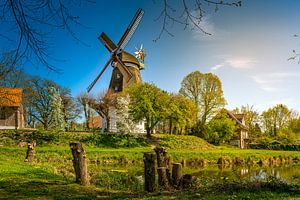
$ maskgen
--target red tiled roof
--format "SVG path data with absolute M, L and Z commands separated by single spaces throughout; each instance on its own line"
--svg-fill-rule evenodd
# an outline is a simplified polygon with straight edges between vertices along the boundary
M 102 117 L 100 116 L 96 116 L 94 117 L 90 117 L 89 120 L 89 124 L 90 128 L 101 128 L 102 126 Z
M 21 105 L 22 97 L 22 89 L 18 88 L 0 88 L 0 106 L 3 107 L 19 107 Z

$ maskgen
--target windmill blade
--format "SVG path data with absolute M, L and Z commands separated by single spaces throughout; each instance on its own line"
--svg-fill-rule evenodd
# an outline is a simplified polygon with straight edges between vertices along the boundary
M 123 50 L 126 46 L 134 33 L 140 22 L 144 14 L 144 11 L 142 9 L 138 9 L 138 10 L 135 15 L 133 19 L 129 25 L 125 32 L 121 38 L 117 46 L 118 46 L 117 50 L 121 49 Z
M 89 93 L 99 79 L 102 75 L 106 69 L 112 61 L 113 58 L 111 56 L 110 58 L 107 62 L 104 67 L 92 83 L 88 86 L 87 91 Z
M 115 57 L 117 61 L 121 66 L 122 69 L 127 73 L 130 78 L 129 78 L 130 80 L 132 76 L 133 76 L 129 69 L 128 69 L 118 56 Z
M 103 32 L 102 32 L 100 36 L 98 38 L 105 46 L 110 52 L 113 52 L 117 47 L 111 39 Z

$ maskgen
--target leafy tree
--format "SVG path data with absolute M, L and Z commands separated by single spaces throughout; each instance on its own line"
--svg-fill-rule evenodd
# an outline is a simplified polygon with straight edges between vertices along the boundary
M 167 119 L 169 123 L 169 132 L 170 134 L 174 133 L 178 133 L 180 134 L 185 133 L 188 127 L 192 127 L 196 122 L 197 120 L 197 114 L 198 110 L 197 109 L 197 105 L 191 100 L 181 95 L 177 94 L 171 94 L 169 98 L 168 115 Z
M 277 105 L 273 107 L 268 109 L 268 110 L 263 112 L 261 116 L 262 116 L 262 121 L 264 128 L 265 132 L 271 135 L 272 136 L 277 136 L 277 133 L 288 126 L 288 124 L 291 119 L 291 114 L 292 114 L 291 110 L 289 110 L 287 106 L 282 104 L 277 104 Z
M 154 128 L 158 123 L 162 121 L 167 117 L 168 107 L 168 94 L 152 84 L 146 83 L 141 84 L 136 84 L 126 89 L 126 92 L 129 94 L 130 98 L 129 111 L 132 116 L 134 121 L 138 122 L 144 119 L 146 122 L 145 127 L 146 125 L 147 136 L 150 137 L 153 132 Z
M 294 118 L 290 120 L 288 127 L 288 129 L 295 133 L 298 133 L 299 135 L 300 131 L 300 117 L 296 118 Z
M 65 116 L 63 112 L 63 104 L 62 99 L 59 92 L 54 86 L 47 88 L 49 91 L 50 100 L 50 104 L 52 111 L 52 118 L 51 125 L 52 129 L 57 130 L 64 131 L 66 127 L 65 118 Z
M 58 110 L 54 111 L 54 107 L 53 102 L 56 100 L 62 103 L 61 98 L 66 95 L 66 91 L 69 90 L 61 87 L 52 81 L 43 79 L 39 77 L 33 77 L 28 80 L 28 87 L 26 90 L 26 95 L 24 98 L 28 125 L 35 127 L 37 122 L 41 123 L 44 129 L 47 130 L 53 122 L 53 117 Z M 60 107 L 64 117 L 63 105 L 56 105 Z M 63 116 L 61 123 L 65 123 L 65 119 Z M 54 94 L 54 97 L 51 95 Z M 53 88 L 55 88 L 55 92 Z
M 236 122 L 229 118 L 227 114 L 225 109 L 222 109 L 208 124 L 207 134 L 206 135 L 205 139 L 209 142 L 214 144 L 218 144 L 228 142 L 235 136 L 237 127 L 236 124 Z
M 211 119 L 219 110 L 225 106 L 226 101 L 223 95 L 222 84 L 220 80 L 215 74 L 209 73 L 204 74 L 198 71 L 196 71 L 189 74 L 185 77 L 181 83 L 181 88 L 179 93 L 191 99 L 197 104 L 199 112 L 198 116 L 199 118 L 199 123 L 198 123 L 200 131 L 203 131 L 204 127 L 209 119 Z
M 122 94 L 121 92 L 116 99 L 116 106 L 115 104 L 116 111 L 116 115 L 117 119 L 116 120 L 118 131 L 122 133 L 136 133 L 140 130 L 136 130 L 136 124 L 134 121 L 129 109 L 130 99 L 129 95 L 128 95 L 124 93 Z

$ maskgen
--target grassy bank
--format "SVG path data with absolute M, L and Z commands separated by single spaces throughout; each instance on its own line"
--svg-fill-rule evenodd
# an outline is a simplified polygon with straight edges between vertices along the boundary
M 31 133 L 26 131 L 20 132 L 9 131 L 0 133 L 0 199 L 118 199 L 202 199 L 236 199 L 252 197 L 260 199 L 281 199 L 290 197 L 299 198 L 298 189 L 281 183 L 270 185 L 252 185 L 243 188 L 233 185 L 218 192 L 218 188 L 202 186 L 189 191 L 177 191 L 149 194 L 143 193 L 142 172 L 142 161 L 143 153 L 151 151 L 156 144 L 165 147 L 174 161 L 205 159 L 208 163 L 216 163 L 220 156 L 231 158 L 239 157 L 246 160 L 250 157 L 257 161 L 275 157 L 281 157 L 300 158 L 300 152 L 291 151 L 242 150 L 228 147 L 215 147 L 196 137 L 190 136 L 178 136 L 156 135 L 150 140 L 142 137 L 109 135 L 103 136 L 93 133 L 63 133 L 41 132 Z M 89 169 L 92 186 L 82 187 L 74 183 L 74 177 L 71 154 L 68 143 L 75 140 L 83 142 L 87 153 Z M 25 163 L 26 146 L 21 142 L 35 140 L 39 143 L 36 149 L 36 157 L 34 163 Z M 185 169 L 185 173 L 190 171 Z M 272 191 L 276 188 L 276 192 Z

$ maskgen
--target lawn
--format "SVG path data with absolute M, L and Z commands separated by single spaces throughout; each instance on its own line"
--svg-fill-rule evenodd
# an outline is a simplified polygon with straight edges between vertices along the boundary
M 36 150 L 36 157 L 34 163 L 28 163 L 24 162 L 26 151 L 26 147 L 18 147 L 19 138 L 15 135 L 9 138 L 7 133 L 0 141 L 0 199 L 127 199 L 221 199 L 271 199 L 300 198 L 298 187 L 287 187 L 283 184 L 257 188 L 257 185 L 243 188 L 239 188 L 235 186 L 225 188 L 220 192 L 219 188 L 211 187 L 208 188 L 203 186 L 195 188 L 191 191 L 158 192 L 151 194 L 144 193 L 142 180 L 143 168 L 143 153 L 151 151 L 154 145 L 160 144 L 169 150 L 168 152 L 174 161 L 189 160 L 193 160 L 197 158 L 201 158 L 206 160 L 210 163 L 216 163 L 218 158 L 222 156 L 231 158 L 238 157 L 246 159 L 250 157 L 257 161 L 261 159 L 265 159 L 276 156 L 296 158 L 300 157 L 300 152 L 288 151 L 248 150 L 241 150 L 236 148 L 222 147 L 215 147 L 198 138 L 187 136 L 182 137 L 174 136 L 157 135 L 152 141 L 134 141 L 132 147 L 125 147 L 127 144 L 118 139 L 113 139 L 120 142 L 118 147 L 109 147 L 109 145 L 99 145 L 84 138 L 92 134 L 87 134 L 83 137 L 80 132 L 76 135 L 74 134 L 70 137 L 62 136 L 49 142 L 49 137 L 44 141 L 39 141 Z M 73 172 L 71 152 L 67 142 L 76 139 L 82 140 L 87 153 L 89 170 L 92 185 L 84 187 L 74 183 L 75 176 Z

